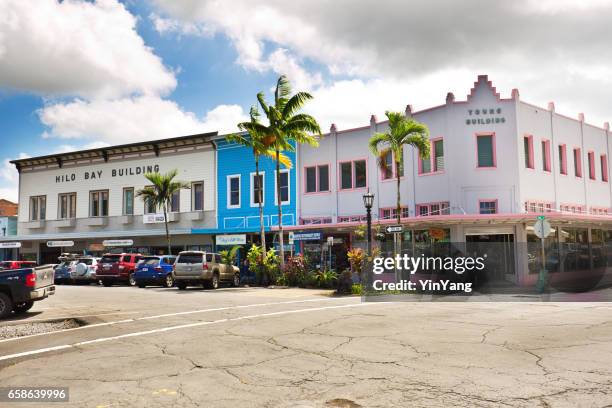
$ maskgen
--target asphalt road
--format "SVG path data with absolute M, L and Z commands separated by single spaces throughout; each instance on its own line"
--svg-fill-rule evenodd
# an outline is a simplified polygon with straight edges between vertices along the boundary
M 49 404 L 0 403 L 7 407 L 63 406 L 76 407 L 278 407 L 543 406 L 602 407 L 612 405 L 612 305 L 607 303 L 361 303 L 360 298 L 332 298 L 326 292 L 294 289 L 228 288 L 215 291 L 117 287 L 58 286 L 57 295 L 37 304 L 22 322 L 77 316 L 90 324 L 82 328 L 0 342 L 0 386 L 70 386 L 70 403 Z

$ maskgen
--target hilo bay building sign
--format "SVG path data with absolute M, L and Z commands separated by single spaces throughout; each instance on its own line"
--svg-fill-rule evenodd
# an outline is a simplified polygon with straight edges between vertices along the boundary
M 111 169 L 109 173 L 111 178 L 130 176 L 143 175 L 147 173 L 159 172 L 160 167 L 157 163 L 153 165 L 148 165 Z M 55 176 L 55 183 L 61 183 L 74 182 L 78 180 L 96 180 L 104 178 L 107 173 L 102 170 L 94 170 L 90 171 L 85 171 L 80 174 L 74 173 L 69 173 L 62 175 Z

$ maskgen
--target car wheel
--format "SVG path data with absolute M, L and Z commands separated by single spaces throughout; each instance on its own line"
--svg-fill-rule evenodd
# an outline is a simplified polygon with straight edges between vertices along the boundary
M 136 280 L 135 280 L 133 275 L 135 274 L 131 273 L 130 272 L 128 281 L 130 286 L 136 286 Z
M 26 301 L 28 302 L 19 303 L 14 305 L 13 310 L 16 314 L 23 313 L 24 313 L 29 310 L 33 307 L 34 303 L 33 301 Z
M 210 287 L 213 289 L 217 289 L 219 286 L 219 278 L 218 274 L 214 274 L 212 278 L 210 283 Z
M 112 286 L 112 282 L 110 281 L 105 280 L 103 281 L 102 282 L 103 286 L 108 287 Z
M 173 279 L 172 275 L 168 274 L 165 279 L 164 284 L 164 285 L 166 288 L 170 288 L 174 286 L 174 277 Z
M 13 304 L 11 300 L 6 294 L 2 293 L 0 293 L 0 318 L 4 318 L 8 316 L 9 316 L 13 309 Z
M 187 286 L 187 284 L 182 282 L 180 282 L 175 285 L 177 286 L 179 290 L 186 290 Z
M 236 273 L 233 278 L 232 284 L 235 288 L 236 287 L 240 286 L 240 274 L 238 273 Z

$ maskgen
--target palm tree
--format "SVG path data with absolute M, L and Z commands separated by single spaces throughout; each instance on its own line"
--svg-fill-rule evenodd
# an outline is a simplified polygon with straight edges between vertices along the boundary
M 261 133 L 263 127 L 259 121 L 260 115 L 257 107 L 252 106 L 250 110 L 250 121 L 239 123 L 238 127 L 240 130 L 248 132 L 248 134 L 232 134 L 225 137 L 228 142 L 236 143 L 251 149 L 255 159 L 255 178 L 259 181 L 259 169 L 260 157 L 265 156 L 274 159 L 276 158 L 275 151 L 264 143 L 268 133 Z M 258 200 L 260 224 L 260 229 L 261 243 L 265 257 L 266 251 L 265 231 L 263 219 L 263 189 L 259 185 L 258 194 Z M 280 155 L 278 159 L 285 167 L 290 169 L 293 166 L 291 161 L 286 155 Z
M 145 173 L 145 177 L 152 185 L 137 191 L 137 196 L 142 198 L 143 201 L 153 206 L 156 211 L 161 208 L 164 214 L 164 218 L 166 238 L 168 249 L 168 254 L 171 255 L 171 246 L 167 215 L 168 211 L 168 207 L 171 202 L 173 195 L 183 189 L 190 189 L 189 184 L 181 181 L 175 181 L 174 178 L 178 175 L 178 170 L 174 169 L 165 174 L 160 174 L 159 172 Z
M 371 151 L 378 159 L 379 165 L 384 172 L 391 171 L 388 167 L 387 160 L 388 155 L 392 154 L 392 165 L 395 170 L 395 174 L 397 185 L 396 211 L 397 223 L 401 223 L 400 170 L 403 165 L 403 148 L 407 145 L 418 149 L 420 158 L 424 159 L 429 158 L 430 153 L 429 132 L 427 126 L 416 121 L 398 112 L 394 112 L 386 111 L 386 115 L 388 119 L 389 131 L 385 133 L 377 133 L 372 136 L 369 141 L 369 147 Z
M 286 76 L 282 74 L 277 81 L 274 97 L 274 103 L 271 105 L 267 103 L 263 91 L 257 94 L 258 101 L 268 121 L 268 126 L 259 126 L 261 134 L 267 135 L 264 141 L 266 146 L 273 148 L 275 153 L 278 217 L 281 268 L 284 267 L 284 242 L 282 220 L 282 203 L 280 185 L 281 185 L 280 166 L 281 162 L 280 157 L 282 151 L 294 151 L 295 149 L 291 142 L 298 144 L 308 144 L 312 146 L 318 146 L 318 137 L 313 135 L 321 135 L 320 127 L 315 118 L 308 114 L 298 113 L 307 101 L 312 99 L 312 95 L 306 92 L 298 92 L 292 95 L 292 91 L 289 81 Z

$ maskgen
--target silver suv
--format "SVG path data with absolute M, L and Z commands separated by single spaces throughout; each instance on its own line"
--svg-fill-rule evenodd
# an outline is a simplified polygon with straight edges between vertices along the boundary
M 179 253 L 178 257 L 174 265 L 172 274 L 177 286 L 180 290 L 184 290 L 189 285 L 202 285 L 206 288 L 217 289 L 221 281 L 230 282 L 234 286 L 239 286 L 240 282 L 240 274 L 239 269 L 235 266 L 222 263 L 220 254 L 198 251 L 184 251 Z

